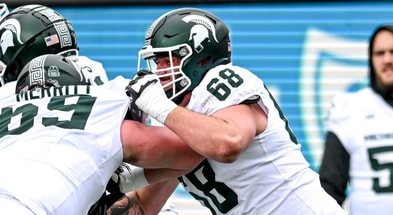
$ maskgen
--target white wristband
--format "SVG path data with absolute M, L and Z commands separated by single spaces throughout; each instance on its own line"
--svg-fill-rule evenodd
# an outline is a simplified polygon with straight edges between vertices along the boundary
M 170 112 L 178 106 L 172 101 L 167 98 L 165 94 L 162 94 L 162 95 L 146 97 L 142 98 L 139 98 L 136 102 L 137 106 L 141 108 L 142 110 L 161 123 L 164 124 L 167 117 Z
M 120 191 L 124 193 L 139 189 L 149 184 L 146 178 L 144 173 L 144 169 L 136 166 L 130 165 L 127 166 L 130 168 L 130 171 L 127 171 L 126 174 L 121 174 L 120 177 L 120 181 L 119 185 Z
M 166 104 L 162 106 L 161 111 L 156 117 L 156 120 L 163 124 L 165 124 L 165 121 L 170 112 L 171 112 L 178 106 L 175 103 L 170 100 L 168 100 L 164 103 Z

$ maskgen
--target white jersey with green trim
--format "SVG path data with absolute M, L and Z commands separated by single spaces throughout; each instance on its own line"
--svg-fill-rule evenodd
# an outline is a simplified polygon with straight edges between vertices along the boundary
M 349 172 L 350 180 L 349 205 L 351 214 L 374 214 L 383 215 L 392 214 L 392 211 L 386 208 L 392 208 L 393 196 L 393 108 L 378 94 L 374 92 L 371 88 L 368 87 L 354 93 L 341 93 L 336 95 L 333 100 L 326 123 L 327 130 L 335 133 L 350 156 L 350 165 Z
M 78 67 L 83 73 L 86 77 L 88 79 L 91 81 L 92 85 L 101 85 L 109 81 L 105 70 L 103 66 L 100 62 L 92 60 L 85 56 L 77 56 L 75 62 Z
M 101 86 L 66 86 L 28 92 L 8 97 L 0 101 L 0 194 L 10 196 L 18 200 L 36 214 L 86 214 L 92 204 L 96 202 L 105 191 L 106 185 L 113 173 L 122 162 L 123 154 L 120 136 L 120 128 L 129 105 L 129 99 L 124 92 L 124 87 L 128 85 L 129 80 L 119 77 Z
M 255 100 L 259 97 L 258 104 L 267 115 L 268 125 L 265 131 L 255 137 L 253 141 L 234 163 L 223 163 L 207 159 L 191 172 L 180 179 L 187 191 L 196 199 L 211 210 L 213 214 L 265 214 L 318 215 L 347 214 L 323 189 L 320 184 L 318 174 L 312 170 L 302 154 L 301 147 L 297 142 L 283 114 L 265 86 L 263 81 L 246 69 L 229 64 L 215 67 L 208 72 L 200 84 L 193 90 L 190 102 L 187 106 L 188 109 L 205 114 L 210 115 L 219 110 L 251 99 Z

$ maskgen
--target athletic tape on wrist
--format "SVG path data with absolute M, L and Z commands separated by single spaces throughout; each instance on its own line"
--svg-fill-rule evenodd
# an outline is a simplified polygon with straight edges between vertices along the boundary
M 123 193 L 129 192 L 143 187 L 148 185 L 149 184 L 146 178 L 144 173 L 144 169 L 139 167 L 133 166 L 132 167 L 132 180 L 125 183 L 120 188 Z

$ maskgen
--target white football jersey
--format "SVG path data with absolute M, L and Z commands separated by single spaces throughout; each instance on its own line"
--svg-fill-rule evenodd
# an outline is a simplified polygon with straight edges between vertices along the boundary
M 384 101 L 382 97 L 369 88 L 366 88 L 355 93 L 342 93 L 335 96 L 326 122 L 327 130 L 335 133 L 349 154 L 350 156 L 350 165 L 349 172 L 350 180 L 349 205 L 351 214 L 374 214 L 383 215 L 392 214 L 393 204 L 392 206 L 393 198 L 393 108 Z
M 223 163 L 208 159 L 204 160 L 197 168 L 181 178 L 184 188 L 196 199 L 211 210 L 213 214 L 265 214 L 318 215 L 347 214 L 323 189 L 320 184 L 318 174 L 311 169 L 302 154 L 301 147 L 297 142 L 283 114 L 264 85 L 263 81 L 246 69 L 228 64 L 215 67 L 208 72 L 200 84 L 193 90 L 190 102 L 187 108 L 200 113 L 210 115 L 219 110 L 255 98 L 260 97 L 258 104 L 268 116 L 268 126 L 264 132 L 256 136 L 254 140 L 234 163 Z
M 129 104 L 129 99 L 124 92 L 124 87 L 128 84 L 129 80 L 119 77 L 101 86 L 66 86 L 34 91 L 7 97 L 0 101 L 0 195 L 13 196 L 37 215 L 46 214 L 86 214 L 92 204 L 96 202 L 105 191 L 106 185 L 113 173 L 122 162 L 123 154 L 120 136 L 120 128 Z
M 15 93 L 16 85 L 16 81 L 11 81 L 13 82 L 9 82 L 2 86 L 0 86 L 0 101 L 9 96 L 13 96 Z
M 109 81 L 105 70 L 100 62 L 92 60 L 85 56 L 77 56 L 76 60 L 74 57 L 76 64 L 83 73 L 87 79 L 91 80 L 92 85 L 101 85 Z

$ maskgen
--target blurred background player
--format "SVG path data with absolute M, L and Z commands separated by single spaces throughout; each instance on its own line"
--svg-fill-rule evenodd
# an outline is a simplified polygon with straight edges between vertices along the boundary
M 350 213 L 356 215 L 366 215 L 373 214 L 384 215 L 391 214 L 393 209 L 393 111 L 393 25 L 387 24 L 376 27 L 370 37 L 368 53 L 369 71 L 369 86 L 354 93 L 340 93 L 334 97 L 326 122 L 327 132 L 323 157 L 319 172 L 322 186 L 341 206 L 347 198 L 349 206 Z

